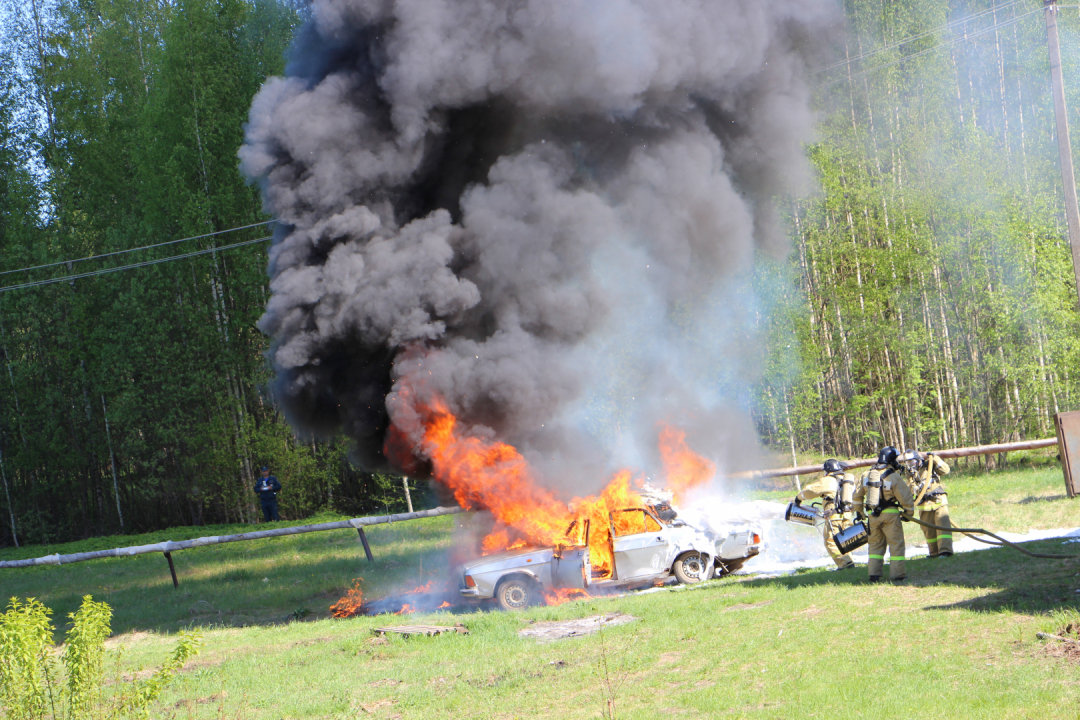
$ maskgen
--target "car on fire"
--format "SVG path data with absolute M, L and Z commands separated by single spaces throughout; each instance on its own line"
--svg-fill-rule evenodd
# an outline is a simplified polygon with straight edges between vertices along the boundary
M 587 523 L 581 535 L 584 544 L 552 547 L 525 547 L 488 555 L 466 563 L 462 568 L 460 593 L 467 598 L 494 599 L 505 609 L 519 609 L 541 601 L 545 595 L 558 590 L 578 590 L 629 589 L 653 585 L 673 577 L 680 583 L 694 584 L 710 577 L 721 577 L 739 569 L 762 550 L 761 536 L 752 530 L 732 531 L 721 537 L 709 534 L 649 505 L 615 510 L 610 513 L 607 544 L 614 563 L 602 577 L 591 568 Z

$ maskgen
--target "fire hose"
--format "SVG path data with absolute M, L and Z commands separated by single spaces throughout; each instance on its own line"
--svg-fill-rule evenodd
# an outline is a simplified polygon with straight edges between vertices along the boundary
M 1007 540 L 985 529 L 946 527 L 926 522 L 902 512 L 903 517 L 922 526 L 945 531 L 958 532 L 966 535 L 979 542 L 993 546 L 1008 546 L 1022 553 L 1035 558 L 1050 559 L 1078 559 L 1080 555 L 1060 555 L 1037 553 L 1026 550 L 1018 544 Z M 995 542 L 978 537 L 977 535 L 985 535 L 995 539 L 999 542 Z
M 1043 559 L 1078 559 L 1080 555 L 1061 555 L 1032 552 L 985 529 L 948 527 L 926 522 L 902 512 L 901 517 L 925 527 L 948 532 L 959 532 L 979 542 L 993 546 L 1007 546 L 1031 557 Z M 868 536 L 868 526 L 863 515 L 856 524 L 834 535 L 834 541 L 845 553 L 866 543 Z M 821 520 L 827 520 L 819 505 L 812 504 L 808 507 L 801 507 L 794 503 L 790 503 L 784 516 L 785 521 L 817 527 Z M 978 535 L 988 536 L 995 540 L 988 540 Z M 842 547 L 850 542 L 850 550 Z

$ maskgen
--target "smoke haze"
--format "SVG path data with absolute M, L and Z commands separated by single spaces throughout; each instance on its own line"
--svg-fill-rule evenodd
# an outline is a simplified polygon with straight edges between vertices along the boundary
M 758 250 L 782 256 L 788 249 L 771 198 L 798 189 L 808 174 L 802 150 L 812 125 L 806 74 L 836 31 L 839 14 L 832 0 L 790 0 L 784 3 L 611 0 L 464 0 L 316 0 L 292 50 L 286 77 L 269 79 L 253 102 L 240 166 L 263 190 L 266 208 L 282 222 L 270 254 L 271 298 L 259 327 L 270 336 L 277 397 L 294 428 L 320 436 L 342 429 L 357 442 L 357 459 L 369 471 L 391 467 L 421 474 L 425 465 L 415 408 L 429 394 L 442 397 L 469 432 L 515 445 L 550 485 L 592 490 L 617 466 L 653 467 L 658 420 L 686 427 L 692 446 L 730 471 L 753 462 L 754 429 L 741 398 L 760 364 L 752 336 L 762 311 L 744 279 Z

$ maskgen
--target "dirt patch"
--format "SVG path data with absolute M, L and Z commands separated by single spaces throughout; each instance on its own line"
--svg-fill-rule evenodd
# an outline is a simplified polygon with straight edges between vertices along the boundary
M 173 704 L 175 708 L 179 708 L 188 707 L 192 705 L 197 705 L 215 703 L 219 703 L 223 700 L 228 697 L 228 692 L 224 690 L 218 693 L 208 696 L 198 698 L 194 700 L 182 699 Z
M 156 670 L 152 669 L 146 669 L 131 673 L 125 673 L 120 676 L 121 680 L 129 683 L 137 680 L 140 681 L 145 680 L 151 677 L 155 674 Z
M 815 616 L 824 612 L 824 610 L 813 604 L 808 607 L 793 614 L 805 617 L 810 617 Z
M 539 642 L 548 642 L 561 639 L 586 636 L 596 632 L 603 627 L 622 625 L 639 619 L 620 612 L 615 612 L 601 615 L 564 621 L 552 621 L 535 623 L 519 631 L 519 636 L 536 638 Z
M 657 666 L 665 666 L 674 663 L 679 660 L 682 654 L 681 652 L 665 652 L 660 655 L 657 661 Z
M 1067 623 L 1055 633 L 1039 633 L 1038 635 L 1045 643 L 1044 652 L 1052 657 L 1068 659 L 1073 662 L 1080 663 L 1080 621 Z
M 106 649 L 112 649 L 120 645 L 128 646 L 129 647 L 147 639 L 151 636 L 151 633 L 144 631 L 135 631 L 106 639 L 104 645 Z
M 380 680 L 369 683 L 369 685 L 374 687 L 387 686 L 396 686 L 402 684 L 402 681 L 395 679 L 388 678 Z
M 321 638 L 316 638 L 298 641 L 291 644 L 290 647 L 305 647 L 334 640 L 336 638 L 330 637 L 319 637 Z
M 389 699 L 383 699 L 375 702 L 363 704 L 363 703 L 359 704 L 360 709 L 366 714 L 384 714 L 382 713 L 378 712 L 384 708 L 388 709 L 394 705 L 393 701 Z M 394 715 L 390 717 L 400 718 L 400 715 Z
M 751 610 L 765 607 L 772 604 L 772 600 L 755 603 L 739 603 L 729 606 L 724 609 L 725 612 L 730 611 L 740 611 Z
M 226 658 L 218 657 L 213 658 L 201 658 L 197 660 L 189 662 L 181 669 L 181 672 L 188 672 L 207 668 L 211 668 L 219 666 L 223 664 Z

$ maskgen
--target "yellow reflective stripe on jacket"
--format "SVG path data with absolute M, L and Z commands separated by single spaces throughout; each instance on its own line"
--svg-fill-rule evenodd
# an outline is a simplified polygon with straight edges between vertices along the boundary
M 882 514 L 887 513 L 899 513 L 900 509 L 896 507 L 889 507 L 891 508 L 886 508 L 882 510 L 881 511 Z

